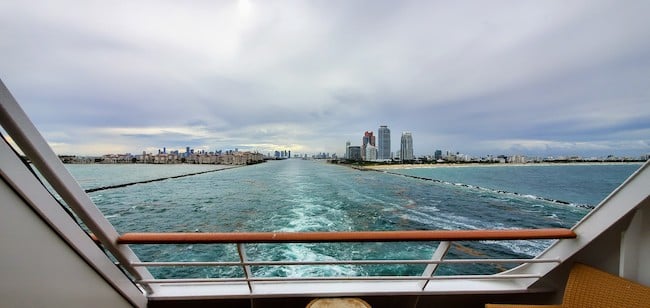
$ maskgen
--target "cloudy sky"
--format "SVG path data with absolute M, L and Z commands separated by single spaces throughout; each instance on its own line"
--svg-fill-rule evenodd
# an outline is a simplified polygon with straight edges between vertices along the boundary
M 650 153 L 650 1 L 520 1 L 139 1 L 7 1 L 0 1 L 0 77 L 58 154 L 85 154 L 157 152 L 159 148 L 231 149 L 269 151 L 285 149 L 300 153 L 343 153 L 346 140 L 359 145 L 364 131 L 388 125 L 392 132 L 392 151 L 398 150 L 401 131 L 412 131 L 416 155 L 431 154 L 436 148 L 475 155 L 498 154 L 559 155 L 637 155 Z

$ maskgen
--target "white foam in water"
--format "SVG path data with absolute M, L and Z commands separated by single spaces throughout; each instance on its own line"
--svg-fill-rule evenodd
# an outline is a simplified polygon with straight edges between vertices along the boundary
M 451 215 L 444 213 L 436 213 L 436 215 L 430 215 L 414 209 L 404 209 L 407 213 L 404 217 L 410 220 L 430 226 L 433 229 L 443 229 L 447 230 L 462 229 L 479 229 L 480 221 L 470 219 L 466 217 Z
M 538 255 L 547 247 L 551 244 L 552 240 L 541 240 L 537 241 L 525 240 L 501 241 L 494 241 L 490 240 L 488 241 L 481 241 L 481 243 L 492 245 L 496 245 L 501 246 L 516 254 L 522 254 L 527 255 L 533 257 Z
M 294 205 L 290 212 L 291 217 L 285 217 L 288 222 L 280 231 L 286 232 L 305 231 L 328 230 L 336 229 L 337 224 L 347 224 L 348 220 L 342 210 L 331 206 L 321 205 L 318 203 L 328 203 L 335 206 L 337 202 L 333 202 L 322 200 L 318 200 L 309 196 L 308 194 L 294 196 L 290 203 Z M 338 219 L 336 221 L 331 221 L 332 216 Z
M 281 266 L 263 267 L 256 271 L 256 275 L 263 277 L 284 276 L 291 277 L 332 276 L 356 276 L 358 273 L 353 265 L 325 265 L 321 266 Z M 281 252 L 275 251 L 267 251 L 275 255 L 280 254 L 285 255 L 281 260 L 308 261 L 333 261 L 337 258 L 316 252 L 312 248 L 315 244 L 290 244 L 276 248 L 281 250 Z
M 452 222 L 454 226 L 458 229 L 484 229 L 488 227 L 481 221 L 462 216 L 458 216 L 445 213 L 440 213 L 440 215 L 444 220 Z
M 438 207 L 432 205 L 428 205 L 428 206 L 421 207 L 420 209 L 424 211 L 430 212 L 432 213 L 441 211 L 437 208 Z
M 434 220 L 432 216 L 414 211 L 410 211 L 410 213 L 402 216 L 403 218 L 416 222 L 427 225 L 431 225 L 431 222 L 434 221 Z

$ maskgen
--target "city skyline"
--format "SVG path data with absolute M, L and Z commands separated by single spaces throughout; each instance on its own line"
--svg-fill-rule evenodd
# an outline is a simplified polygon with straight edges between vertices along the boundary
M 249 1 L 193 3 L 146 1 L 121 4 L 62 0 L 55 5 L 35 5 L 27 1 L 8 0 L 0 2 L 0 77 L 58 155 L 155 152 L 162 143 L 169 149 L 235 149 L 265 153 L 284 148 L 296 153 L 342 153 L 342 140 L 357 142 L 360 133 L 387 124 L 393 132 L 412 132 L 414 156 L 428 155 L 439 149 L 476 155 L 580 156 L 640 156 L 650 152 L 650 89 L 646 80 L 650 73 L 650 21 L 644 13 L 650 11 L 650 1 L 631 0 L 622 5 L 617 1 L 507 1 L 495 3 L 456 2 L 319 2 Z M 391 151 L 397 151 L 395 136 Z

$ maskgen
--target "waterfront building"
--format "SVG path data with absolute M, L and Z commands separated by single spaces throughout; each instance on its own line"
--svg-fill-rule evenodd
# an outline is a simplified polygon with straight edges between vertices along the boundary
M 276 151 L 278 150 L 274 151 L 274 156 L 272 156 L 276 159 L 284 159 L 291 158 L 291 151 L 289 150 Z M 236 153 L 237 151 L 233 152 Z
M 368 145 L 376 146 L 374 133 L 371 131 L 366 131 L 362 139 L 361 154 L 361 156 L 362 160 L 366 160 L 365 153 L 366 155 L 366 149 Z
M 413 144 L 412 135 L 410 132 L 403 132 L 401 138 L 400 157 L 402 161 L 405 161 L 414 160 Z
M 527 163 L 527 160 L 525 156 L 521 155 L 515 155 L 508 158 L 508 162 L 511 163 L 523 164 Z
M 391 150 L 390 133 L 390 129 L 385 125 L 381 125 L 378 131 L 378 139 L 377 158 L 382 160 L 391 159 Z
M 366 146 L 365 160 L 368 161 L 372 161 L 377 159 L 377 149 L 376 147 L 372 145 L 367 145 L 369 146 Z
M 355 161 L 359 161 L 362 160 L 361 153 L 361 147 L 359 146 L 350 146 L 349 149 L 349 156 L 350 154 L 349 160 Z
M 440 150 L 436 150 L 434 154 L 434 158 L 435 160 L 439 160 L 442 159 L 442 151 Z

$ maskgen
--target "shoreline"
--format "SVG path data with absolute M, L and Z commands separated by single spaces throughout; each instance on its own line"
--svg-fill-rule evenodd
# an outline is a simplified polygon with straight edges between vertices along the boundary
M 463 163 L 458 164 L 454 163 L 421 164 L 400 164 L 361 166 L 360 169 L 387 170 L 410 169 L 442 168 L 456 168 L 479 167 L 516 167 L 539 166 L 551 166 L 566 165 L 570 166 L 581 165 L 619 165 L 636 164 L 643 165 L 645 162 L 571 162 L 553 163 L 547 162 L 545 163 L 503 163 L 485 164 Z

